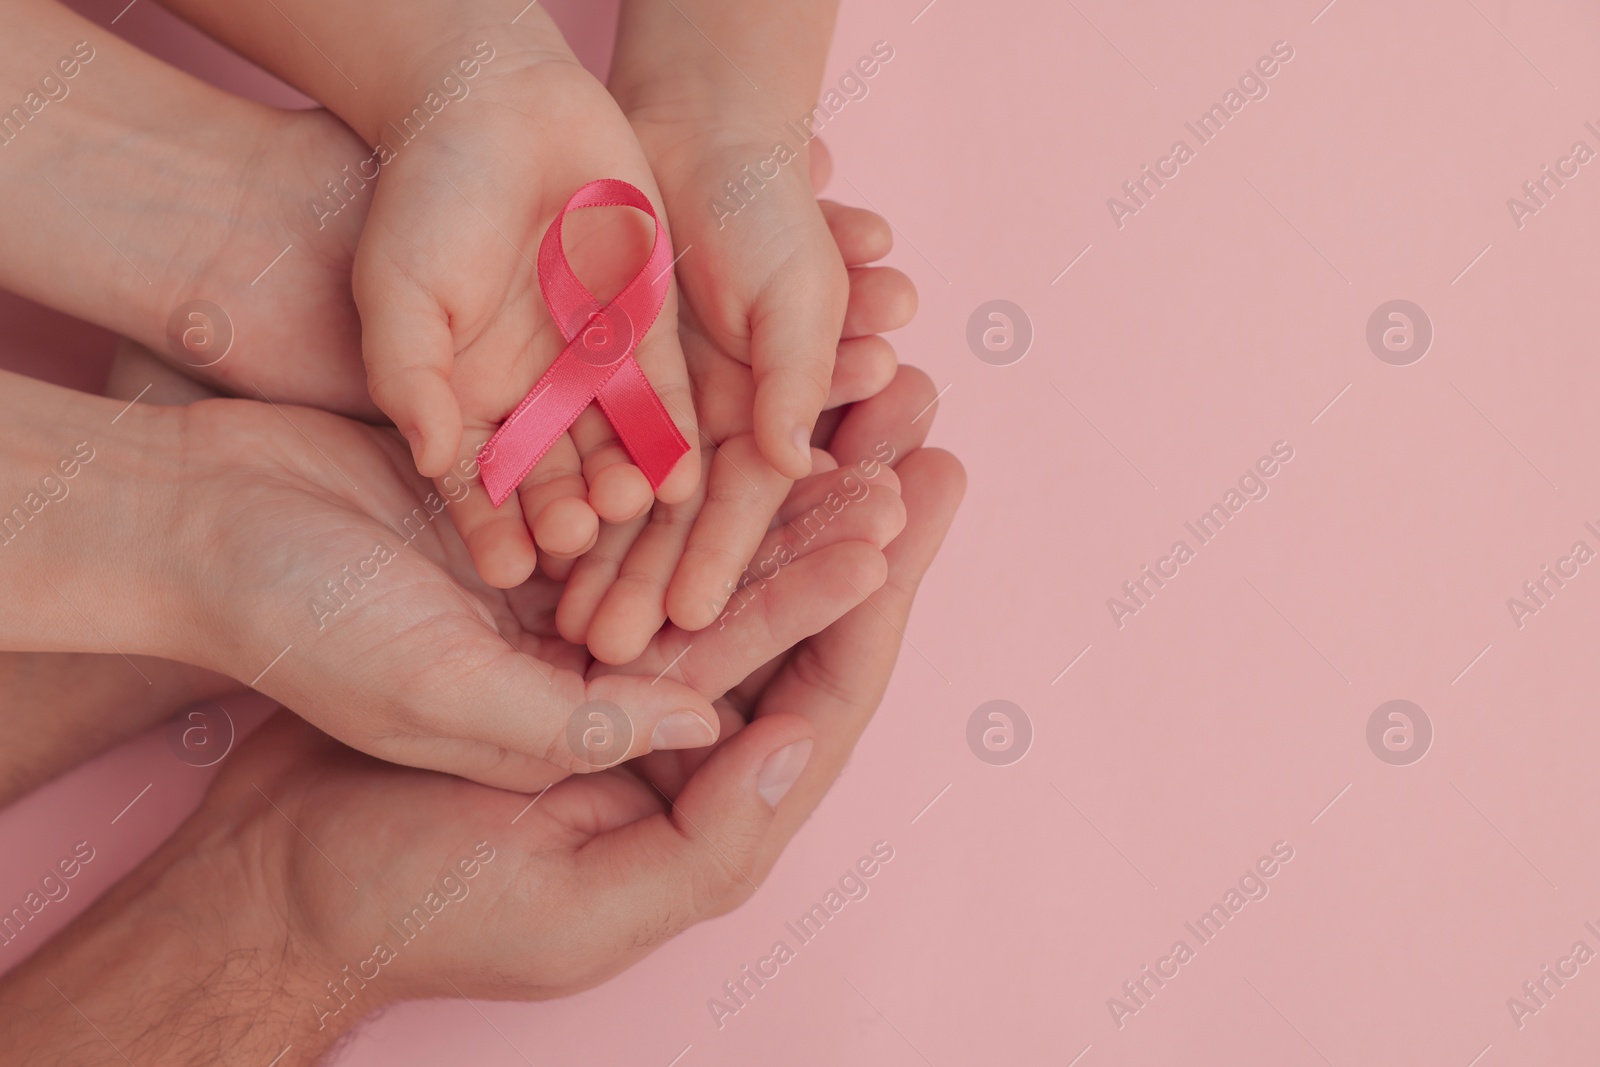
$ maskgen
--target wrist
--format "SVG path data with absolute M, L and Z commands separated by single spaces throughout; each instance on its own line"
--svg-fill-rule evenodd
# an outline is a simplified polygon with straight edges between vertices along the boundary
M 61 71 L 55 104 L 21 127 L 14 122 L 0 133 L 0 196 L 35 208 L 0 216 L 0 286 L 104 327 L 159 346 L 173 303 L 191 277 L 203 267 L 215 268 L 214 255 L 239 200 L 227 181 L 241 157 L 257 152 L 271 109 L 238 99 L 165 65 L 67 10 L 53 5 L 34 5 L 0 49 L 7 68 Z M 161 211 L 139 210 L 152 203 L 170 207 Z
M 406 57 L 400 62 L 386 64 L 362 92 L 349 94 L 332 108 L 375 152 L 379 164 L 387 164 L 389 155 L 403 155 L 404 146 L 452 104 L 511 81 L 520 72 L 549 62 L 578 63 L 552 20 L 537 3 L 510 25 L 503 18 L 485 19 L 480 5 L 433 13 L 438 16 L 411 25 L 412 38 L 394 54 Z
M 831 38 L 836 6 L 831 0 L 768 4 L 758 10 L 726 0 L 624 0 L 609 86 L 626 113 L 636 111 L 656 101 L 664 101 L 663 113 L 726 117 L 736 113 L 766 127 L 797 119 L 815 104 Z M 715 44 L 699 27 L 717 27 Z
M 272 1062 L 292 1045 L 291 1063 L 313 1063 L 357 1020 L 318 1016 L 312 1007 L 320 961 L 305 954 L 288 909 L 273 904 L 283 900 L 273 872 L 253 869 L 244 851 L 220 833 L 206 836 L 191 822 L 61 934 L 0 982 L 0 1043 L 27 1062 L 89 1064 L 158 1063 Z
M 169 656 L 181 644 L 184 583 L 175 580 L 170 539 L 177 526 L 176 499 L 181 477 L 181 447 L 177 425 L 168 410 L 87 395 L 9 373 L 3 376 L 8 426 L 0 451 L 0 570 L 4 571 L 8 597 L 0 612 L 0 647 L 21 651 L 78 651 Z

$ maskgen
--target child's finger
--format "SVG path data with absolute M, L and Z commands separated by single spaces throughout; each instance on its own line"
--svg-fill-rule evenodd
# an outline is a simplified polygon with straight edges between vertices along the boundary
M 634 465 L 612 426 L 598 407 L 592 406 L 579 415 L 570 432 L 581 460 L 583 475 L 588 487 L 588 502 L 602 521 L 614 524 L 630 523 L 646 512 L 654 501 L 654 493 L 642 471 Z
M 790 489 L 791 481 L 765 461 L 752 436 L 745 433 L 723 442 L 711 459 L 704 501 L 668 587 L 666 604 L 669 617 L 680 627 L 694 631 L 711 623 L 726 603 L 733 583 L 737 581 L 769 528 L 770 521 Z M 809 469 L 811 458 L 808 442 L 805 463 Z
M 875 212 L 861 208 L 842 205 L 834 201 L 821 200 L 819 206 L 847 267 L 861 266 L 886 257 L 893 248 L 893 231 L 885 218 Z
M 598 661 L 610 664 L 629 663 L 641 653 L 666 619 L 665 592 L 703 501 L 707 479 L 702 476 L 691 499 L 678 504 L 657 504 L 647 515 L 625 526 L 606 526 L 595 548 L 578 560 L 557 610 L 558 627 L 569 640 L 585 643 Z
M 598 603 L 585 639 L 592 655 L 601 662 L 614 665 L 630 663 L 644 652 L 667 618 L 667 591 L 695 522 L 694 510 L 686 505 L 661 505 L 631 546 L 612 583 Z
M 910 278 L 893 267 L 860 267 L 849 270 L 850 288 L 842 335 L 847 340 L 891 331 L 907 325 L 915 315 L 917 304 L 917 293 Z
M 814 247 L 791 268 L 776 275 L 756 301 L 750 312 L 752 372 L 756 386 L 754 424 L 757 441 L 768 462 L 788 478 L 802 477 L 809 473 L 810 439 L 817 417 L 826 402 L 832 378 L 834 359 L 849 295 L 849 281 L 832 241 L 821 234 Z
M 557 630 L 564 640 L 582 646 L 588 642 L 595 614 L 613 586 L 634 546 L 652 522 L 654 516 L 646 514 L 628 523 L 603 525 L 594 546 L 571 563 L 556 611 Z
M 762 585 L 790 562 L 839 540 L 859 539 L 880 548 L 896 535 L 903 521 L 894 474 L 882 467 L 871 480 L 854 470 L 830 470 L 797 482 L 782 502 L 750 497 L 728 501 L 729 512 L 721 513 L 709 502 L 697 520 L 668 592 L 669 613 L 680 628 L 684 618 L 709 625 L 736 596 L 742 602 L 751 583 Z M 712 498 L 718 490 L 718 473 L 714 470 L 710 480 Z M 693 613 L 697 604 L 703 614 Z
M 429 294 L 383 266 L 356 271 L 354 289 L 362 320 L 362 344 L 369 391 L 374 402 L 394 423 L 409 442 L 418 471 L 426 477 L 441 477 L 457 458 L 461 448 L 462 414 L 451 381 L 455 352 L 448 317 Z
M 588 486 L 583 476 L 577 450 L 569 435 L 563 434 L 520 484 L 517 493 L 524 521 L 540 551 L 565 558 L 579 555 L 592 546 L 599 532 L 599 520 L 587 502 Z
M 537 561 L 534 544 L 521 510 L 509 500 L 506 507 L 494 508 L 477 472 L 476 454 L 492 433 L 487 428 L 471 427 L 462 434 L 461 451 L 456 471 L 473 471 L 472 478 L 465 479 L 467 491 L 461 494 L 461 484 L 453 473 L 435 482 L 447 502 L 451 519 L 467 548 L 479 575 L 491 586 L 504 589 L 515 588 L 530 576 Z

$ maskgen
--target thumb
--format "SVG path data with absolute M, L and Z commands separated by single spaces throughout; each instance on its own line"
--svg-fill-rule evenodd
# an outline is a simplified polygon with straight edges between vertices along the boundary
M 599 928 L 610 930 L 623 945 L 636 948 L 662 942 L 694 923 L 730 911 L 752 895 L 771 865 L 767 837 L 774 825 L 775 809 L 810 760 L 813 730 L 800 716 L 772 715 L 742 729 L 723 742 L 681 790 L 671 810 L 605 833 L 584 848 L 582 874 Z M 639 877 L 646 862 L 657 867 L 646 877 Z M 618 871 L 630 872 L 630 877 L 618 878 Z
M 654 751 L 702 747 L 714 743 L 721 725 L 709 701 L 685 685 L 664 679 L 606 676 L 586 682 L 576 674 L 508 648 L 506 655 L 484 668 L 461 672 L 431 670 L 428 687 L 408 687 L 404 693 L 410 732 L 375 755 L 472 779 L 484 784 L 521 791 L 539 790 L 574 773 L 593 773 Z
M 754 410 L 755 437 L 764 457 L 785 476 L 796 480 L 811 473 L 811 433 L 828 397 L 850 289 L 849 275 L 819 213 L 807 248 L 770 279 L 756 299 L 750 314 L 752 371 L 756 387 Z
M 374 402 L 393 422 L 409 442 L 418 472 L 431 479 L 443 476 L 455 462 L 462 438 L 462 415 L 451 381 L 455 355 L 448 314 L 433 297 L 402 276 L 395 267 L 358 260 L 352 286 L 362 325 L 362 345 L 368 388 Z

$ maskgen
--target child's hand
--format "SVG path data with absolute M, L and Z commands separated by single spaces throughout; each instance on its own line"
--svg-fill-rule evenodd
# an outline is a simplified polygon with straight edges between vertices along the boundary
M 542 296 L 535 264 L 539 243 L 571 195 L 590 180 L 610 177 L 628 181 L 659 202 L 645 157 L 626 120 L 604 88 L 575 62 L 557 36 L 541 50 L 527 44 L 527 34 L 517 49 L 478 49 L 479 72 L 466 95 L 405 143 L 391 130 L 394 158 L 385 164 L 356 257 L 354 281 L 372 397 L 408 438 L 420 473 L 437 479 L 451 473 L 475 486 L 450 512 L 482 577 L 492 585 L 510 589 L 533 573 L 537 546 L 558 559 L 589 549 L 598 535 L 599 521 L 629 522 L 648 510 L 654 496 L 673 504 L 689 498 L 701 474 L 695 420 L 671 296 L 634 355 L 692 449 L 654 493 L 597 407 L 591 406 L 521 483 L 516 501 L 496 510 L 480 487 L 475 455 L 567 345 Z M 649 219 L 629 209 L 575 212 L 565 223 L 565 247 L 575 271 L 603 305 L 642 268 L 653 235 Z M 544 18 L 535 10 L 523 24 Z
M 633 660 L 666 618 L 691 631 L 709 625 L 723 609 L 793 483 L 767 461 L 757 444 L 753 417 L 757 390 L 751 368 L 706 328 L 691 305 L 685 305 L 681 332 L 704 439 L 709 447 L 701 487 L 688 502 L 657 506 L 650 516 L 625 525 L 603 527 L 598 544 L 572 567 L 557 619 L 566 639 L 587 643 L 598 659 L 616 664 Z M 914 300 L 909 281 L 894 271 L 850 270 L 848 313 L 825 409 L 873 396 L 894 377 L 895 353 L 875 332 L 902 326 Z M 820 206 L 831 255 L 854 268 L 889 251 L 889 232 L 881 217 L 823 201 Z
M 586 641 L 596 656 L 608 662 L 630 661 L 665 617 L 690 630 L 706 626 L 721 612 L 795 476 L 811 467 L 810 432 L 819 411 L 873 395 L 893 378 L 896 362 L 893 350 L 878 334 L 905 325 L 915 312 L 916 294 L 908 278 L 894 269 L 866 267 L 889 252 L 892 234 L 883 219 L 870 212 L 815 200 L 814 189 L 826 183 L 830 162 L 819 141 L 797 156 L 731 217 L 719 197 L 747 165 L 773 155 L 763 118 L 733 102 L 739 94 L 682 92 L 682 78 L 667 82 L 644 80 L 621 96 L 672 214 L 681 293 L 681 333 L 704 443 L 710 448 L 700 491 L 683 505 L 657 507 L 650 518 L 603 530 L 597 546 L 574 566 L 558 618 L 567 639 Z

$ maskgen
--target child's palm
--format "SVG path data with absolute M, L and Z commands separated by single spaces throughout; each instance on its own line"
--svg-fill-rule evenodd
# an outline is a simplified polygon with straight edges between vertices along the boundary
M 436 478 L 452 472 L 477 484 L 475 454 L 566 346 L 544 303 L 535 267 L 539 242 L 573 192 L 594 178 L 619 177 L 651 193 L 654 187 L 644 157 L 624 118 L 599 83 L 573 63 L 550 60 L 499 72 L 402 147 L 384 170 L 355 262 L 355 290 L 364 330 L 363 346 L 373 398 L 411 440 L 419 470 Z M 590 407 L 521 484 L 518 506 L 497 509 L 477 490 L 451 509 L 480 573 L 492 584 L 508 588 L 526 579 L 535 565 L 534 543 L 560 557 L 581 552 L 594 537 L 596 517 L 624 521 L 646 508 L 653 494 L 597 408 Z M 603 304 L 645 261 L 651 236 L 647 218 L 589 211 L 572 217 L 565 243 L 574 266 Z M 697 436 L 671 299 L 634 355 L 692 446 Z M 662 499 L 683 499 L 694 488 L 699 459 L 692 451 L 659 488 Z

